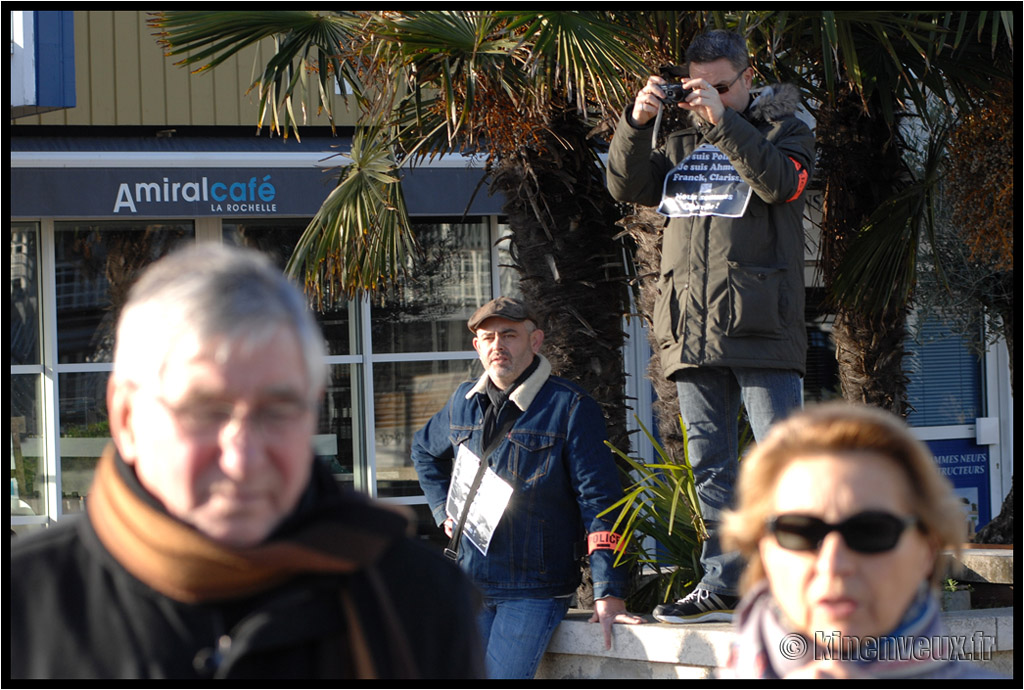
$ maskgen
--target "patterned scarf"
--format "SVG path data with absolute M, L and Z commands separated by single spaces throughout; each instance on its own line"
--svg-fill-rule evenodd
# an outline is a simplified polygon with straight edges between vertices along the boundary
M 339 498 L 326 511 L 314 512 L 285 534 L 248 549 L 223 546 L 161 510 L 137 483 L 130 468 L 119 459 L 112 445 L 106 450 L 97 467 L 87 504 L 88 517 L 103 545 L 127 571 L 157 591 L 174 600 L 189 604 L 237 599 L 273 588 L 302 573 L 347 574 L 362 570 L 373 584 L 384 624 L 390 626 L 401 657 L 405 637 L 393 614 L 390 598 L 380 583 L 373 565 L 408 528 L 408 520 L 397 512 Z M 360 677 L 377 677 L 358 614 L 345 589 L 339 594 L 348 624 L 353 659 Z
M 843 640 L 825 630 L 822 639 L 813 641 L 793 631 L 773 598 L 765 581 L 748 593 L 736 614 L 737 635 L 727 663 L 719 675 L 724 678 L 783 678 L 814 660 L 827 659 L 840 659 L 853 665 L 853 673 L 874 678 L 902 679 L 955 677 L 957 671 L 941 619 L 939 605 L 926 583 L 922 585 L 903 618 L 892 633 L 878 638 L 855 640 Z

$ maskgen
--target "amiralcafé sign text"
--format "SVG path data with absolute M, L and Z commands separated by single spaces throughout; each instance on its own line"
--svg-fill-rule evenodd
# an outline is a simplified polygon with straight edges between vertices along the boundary
M 218 168 L 202 169 L 114 168 L 108 169 L 74 168 L 64 169 L 29 168 L 18 170 L 12 184 L 13 215 L 65 217 L 151 217 L 256 216 L 306 216 L 314 214 L 336 184 L 336 177 L 317 169 L 258 169 Z
M 253 176 L 247 180 L 211 179 L 203 175 L 199 181 L 173 181 L 168 177 L 163 177 L 161 182 L 137 182 L 133 184 L 123 182 L 119 185 L 113 209 L 115 215 L 129 210 L 133 214 L 138 213 L 138 206 L 153 204 L 171 204 L 180 202 L 209 204 L 211 213 L 220 214 L 250 213 L 277 214 L 277 190 L 269 173 L 260 178 Z

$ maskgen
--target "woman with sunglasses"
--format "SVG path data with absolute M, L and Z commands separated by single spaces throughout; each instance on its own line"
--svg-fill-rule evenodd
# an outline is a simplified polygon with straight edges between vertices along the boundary
M 889 677 L 910 678 L 946 678 L 988 676 L 977 666 L 952 660 L 954 649 L 944 634 L 934 587 L 943 573 L 938 560 L 943 548 L 957 548 L 965 536 L 965 519 L 946 479 L 940 474 L 929 451 L 896 416 L 876 408 L 834 402 L 798 413 L 775 427 L 741 464 L 737 510 L 727 515 L 722 536 L 748 559 L 742 583 L 745 594 L 736 614 L 737 638 L 722 677 L 799 678 Z

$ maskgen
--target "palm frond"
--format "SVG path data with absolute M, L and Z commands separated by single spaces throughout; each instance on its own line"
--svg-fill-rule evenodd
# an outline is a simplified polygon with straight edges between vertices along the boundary
M 928 137 L 925 155 L 920 173 L 914 174 L 911 182 L 880 206 L 872 215 L 851 244 L 834 280 L 833 289 L 838 304 L 876 316 L 902 307 L 911 296 L 916 278 L 916 264 L 922 235 L 935 247 L 935 222 L 933 214 L 938 186 L 942 179 L 949 131 L 944 125 L 938 128 Z
M 568 94 L 579 112 L 585 113 L 589 102 L 600 104 L 622 104 L 631 97 L 628 77 L 646 74 L 650 68 L 641 61 L 637 48 L 637 37 L 627 32 L 623 26 L 609 21 L 602 12 L 568 11 L 548 11 L 525 17 L 522 13 L 497 13 L 510 19 L 512 28 L 520 33 L 526 50 L 523 68 L 530 75 L 539 76 L 547 97 L 561 87 Z
M 339 181 L 301 237 L 286 267 L 288 274 L 303 278 L 308 292 L 313 295 L 319 307 L 329 307 L 360 292 L 373 292 L 379 284 L 392 281 L 401 273 L 407 256 L 413 249 L 414 241 L 401 188 L 398 167 L 387 147 L 380 144 L 385 138 L 376 136 L 373 130 L 360 130 L 354 137 L 350 154 L 351 162 L 341 167 Z
M 728 14 L 730 25 L 746 24 L 754 53 L 766 59 L 765 69 L 781 81 L 796 83 L 815 100 L 826 102 L 835 97 L 841 86 L 851 86 L 866 104 L 874 98 L 889 123 L 912 105 L 917 114 L 926 114 L 930 99 L 965 104 L 964 85 L 983 84 L 986 77 L 998 75 L 1000 70 L 991 59 L 980 59 L 980 51 L 994 48 L 1004 34 L 1012 41 L 1012 18 L 967 12 L 910 12 L 906 13 L 869 11 L 773 12 L 752 11 Z M 978 40 L 987 26 L 990 30 L 990 44 Z
M 617 551 L 616 564 L 631 562 L 652 568 L 656 573 L 658 597 L 653 604 L 679 597 L 700 577 L 699 557 L 701 546 L 707 535 L 697 500 L 692 470 L 686 457 L 674 459 L 669 456 L 642 422 L 637 417 L 637 423 L 654 448 L 659 458 L 658 462 L 648 463 L 630 456 L 610 443 L 605 443 L 623 462 L 628 471 L 630 485 L 625 489 L 623 497 L 605 510 L 602 515 L 617 515 L 612 529 L 622 535 Z M 633 593 L 634 603 L 640 608 L 650 608 L 651 600 L 638 601 L 644 590 Z M 656 549 L 650 552 L 644 542 L 647 538 L 653 540 Z M 684 438 L 686 432 L 680 420 Z
M 158 31 L 157 35 L 168 56 L 183 56 L 176 64 L 187 66 L 199 65 L 193 72 L 202 72 L 213 68 L 253 45 L 267 45 L 272 53 L 249 87 L 259 94 L 259 127 L 269 116 L 271 131 L 298 134 L 299 121 L 296 117 L 293 101 L 309 92 L 308 74 L 316 73 L 318 85 L 315 91 L 319 104 L 333 124 L 332 97 L 333 89 L 327 86 L 334 79 L 355 81 L 353 66 L 339 59 L 342 49 L 359 34 L 360 21 L 354 14 L 305 11 L 225 12 L 168 11 L 155 13 L 148 23 Z

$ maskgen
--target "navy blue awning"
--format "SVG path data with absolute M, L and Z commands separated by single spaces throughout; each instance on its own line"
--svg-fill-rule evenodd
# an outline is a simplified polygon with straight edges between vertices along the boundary
M 160 137 L 10 137 L 12 217 L 78 218 L 103 217 L 312 216 L 336 184 L 336 167 L 345 163 L 350 141 L 346 138 L 304 138 L 301 142 L 292 138 L 172 136 Z M 403 188 L 410 215 L 485 215 L 501 213 L 501 197 L 490 196 L 483 180 L 483 161 L 463 156 L 447 156 L 403 171 Z

